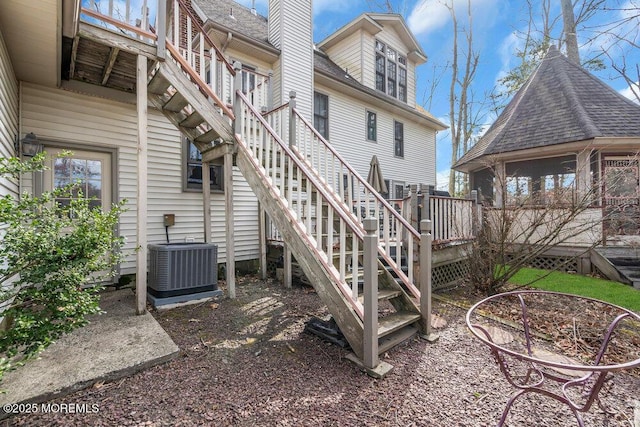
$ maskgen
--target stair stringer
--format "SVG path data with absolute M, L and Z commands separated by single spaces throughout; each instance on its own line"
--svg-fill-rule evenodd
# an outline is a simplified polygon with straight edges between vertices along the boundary
M 225 141 L 234 142 L 233 130 L 230 119 L 218 112 L 216 106 L 207 99 L 206 97 L 181 69 L 180 66 L 172 61 L 165 61 L 158 64 L 157 72 L 173 86 L 175 90 L 181 94 L 188 102 L 203 118 L 206 123 Z M 152 104 L 157 108 L 182 132 L 194 141 L 200 135 L 196 130 L 183 128 L 177 119 L 178 115 L 163 108 L 163 103 L 160 95 L 149 93 L 148 97 Z
M 309 241 L 302 229 L 304 225 L 299 222 L 292 210 L 288 207 L 274 187 L 268 184 L 264 175 L 260 173 L 260 167 L 254 162 L 253 158 L 242 142 L 237 142 L 238 149 L 236 164 L 256 196 L 280 232 L 303 271 L 335 320 L 338 326 L 350 345 L 354 353 L 359 357 L 363 357 L 363 343 L 364 325 L 360 318 L 348 301 L 339 290 L 338 284 L 331 271 L 333 267 L 327 260 L 326 254 L 316 249 L 313 242 Z

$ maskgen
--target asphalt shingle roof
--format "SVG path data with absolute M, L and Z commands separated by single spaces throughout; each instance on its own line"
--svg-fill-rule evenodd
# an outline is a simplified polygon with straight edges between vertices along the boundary
M 240 4 L 233 0 L 192 0 L 206 15 L 210 20 L 234 32 L 236 32 L 268 44 L 268 31 L 267 18 L 259 14 L 255 14 L 248 8 Z
M 488 131 L 453 167 L 460 166 L 482 156 L 592 139 L 598 137 L 640 137 L 640 106 L 627 99 L 578 65 L 570 61 L 553 46 L 527 82 L 517 93 Z

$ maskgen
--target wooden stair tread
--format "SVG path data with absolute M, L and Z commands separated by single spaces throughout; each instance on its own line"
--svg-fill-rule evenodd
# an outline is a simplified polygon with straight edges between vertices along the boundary
M 412 325 L 400 329 L 379 339 L 378 344 L 378 353 L 382 354 L 399 344 L 400 344 L 414 337 L 418 332 L 418 328 Z
M 177 91 L 169 100 L 164 106 L 163 108 L 168 111 L 177 112 L 181 111 L 188 103 L 184 96 Z
M 191 114 L 185 119 L 181 122 L 180 121 L 180 126 L 186 128 L 194 128 L 204 122 L 204 118 L 196 111 Z
M 166 79 L 160 73 L 156 73 L 152 78 L 148 84 L 148 91 L 153 94 L 160 95 L 164 94 L 169 87 L 171 83 Z
M 401 295 L 403 293 L 399 290 L 395 289 L 379 289 L 378 292 L 378 301 L 387 300 L 392 299 Z M 364 303 L 364 295 L 360 294 L 362 295 L 359 295 L 358 299 L 360 303 Z
M 378 337 L 381 338 L 403 327 L 415 322 L 420 319 L 421 315 L 417 313 L 407 312 L 397 312 L 380 319 L 378 323 Z
M 203 142 L 207 143 L 212 141 L 220 137 L 219 133 L 215 130 L 214 129 L 210 129 L 210 130 L 199 136 L 194 140 L 197 142 Z

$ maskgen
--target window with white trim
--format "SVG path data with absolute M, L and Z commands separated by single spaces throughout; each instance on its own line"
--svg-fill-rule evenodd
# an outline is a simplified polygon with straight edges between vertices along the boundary
M 186 169 L 185 188 L 192 190 L 202 190 L 202 155 L 195 145 L 189 139 L 185 139 L 185 143 L 187 151 L 186 160 Z M 211 190 L 219 191 L 223 191 L 223 173 L 221 165 L 210 165 L 210 186 Z
M 314 126 L 317 131 L 326 139 L 328 139 L 328 96 L 322 93 L 314 92 Z
M 394 155 L 397 157 L 404 158 L 404 127 L 402 122 L 394 121 Z
M 366 116 L 367 140 L 373 141 L 377 141 L 377 113 L 367 110 L 366 112 Z
M 396 50 L 377 40 L 375 43 L 376 56 L 375 54 L 376 85 L 376 89 L 402 101 L 407 103 L 407 58 L 399 54 Z

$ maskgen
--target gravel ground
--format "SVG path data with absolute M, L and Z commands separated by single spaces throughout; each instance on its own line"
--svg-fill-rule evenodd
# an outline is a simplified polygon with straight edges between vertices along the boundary
M 263 282 L 250 275 L 238 279 L 236 301 L 227 299 L 153 314 L 182 350 L 181 356 L 170 362 L 111 383 L 99 383 L 88 389 L 50 402 L 95 405 L 96 414 L 40 414 L 10 418 L 3 425 L 32 426 L 495 426 L 512 388 L 503 378 L 485 346 L 472 337 L 465 326 L 463 310 L 435 301 L 433 310 L 447 320 L 447 325 L 438 331 L 440 338 L 435 345 L 416 339 L 389 352 L 384 359 L 396 368 L 383 380 L 372 379 L 344 358 L 348 351 L 303 332 L 304 324 L 311 316 L 324 317 L 328 314 L 316 294 L 308 288 L 285 289 L 271 281 Z M 616 374 L 602 393 L 604 403 L 615 415 L 608 415 L 595 405 L 584 417 L 586 426 L 633 426 L 634 400 L 639 398 L 640 378 L 624 374 Z M 507 422 L 507 426 L 575 426 L 576 422 L 568 409 L 550 399 L 530 395 L 515 402 Z

